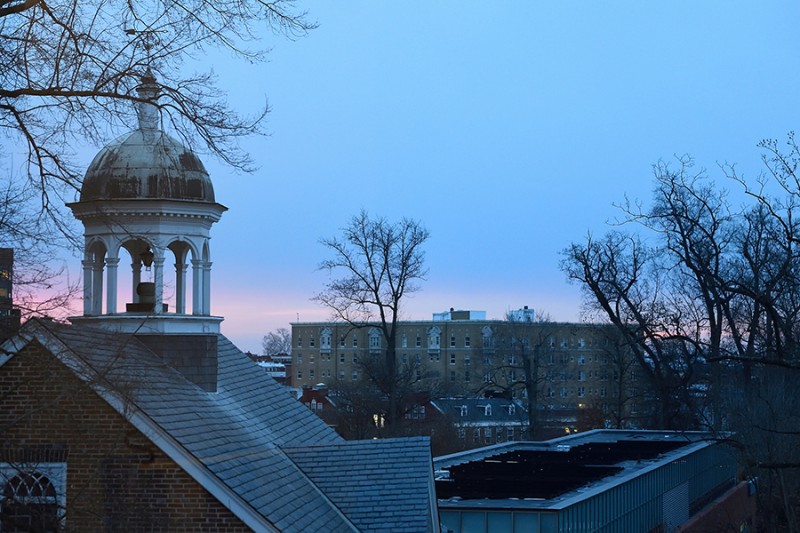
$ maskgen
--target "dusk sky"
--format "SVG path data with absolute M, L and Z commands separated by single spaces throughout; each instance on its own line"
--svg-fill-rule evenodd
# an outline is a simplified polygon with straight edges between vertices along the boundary
M 668 2 L 476 2 L 452 1 L 364 2 L 299 1 L 320 27 L 296 42 L 268 35 L 269 63 L 247 66 L 218 55 L 208 58 L 237 111 L 255 111 L 267 99 L 272 109 L 267 126 L 271 137 L 251 139 L 246 145 L 260 169 L 252 175 L 237 174 L 207 156 L 203 157 L 214 182 L 218 201 L 230 209 L 213 229 L 212 313 L 226 317 L 221 330 L 244 350 L 258 351 L 263 334 L 294 321 L 326 320 L 330 314 L 309 299 L 323 287 L 328 275 L 315 269 L 326 253 L 317 239 L 332 236 L 360 209 L 395 220 L 405 216 L 420 220 L 432 232 L 426 250 L 429 273 L 421 291 L 405 302 L 404 319 L 426 319 L 449 308 L 484 310 L 490 319 L 525 305 L 548 311 L 555 321 L 578 321 L 581 295 L 559 269 L 559 251 L 590 232 L 603 233 L 618 212 L 612 204 L 628 196 L 648 201 L 653 184 L 651 164 L 687 153 L 722 182 L 718 164 L 728 162 L 752 178 L 761 170 L 757 141 L 766 137 L 782 139 L 798 125 L 798 78 L 800 74 L 800 4 L 793 2 L 672 1 Z M 81 272 L 77 258 L 70 272 Z

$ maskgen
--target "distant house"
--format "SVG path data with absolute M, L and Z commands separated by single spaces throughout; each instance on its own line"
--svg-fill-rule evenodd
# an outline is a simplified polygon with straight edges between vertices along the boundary
M 268 375 L 277 381 L 282 384 L 288 384 L 287 375 L 287 364 L 290 365 L 291 359 L 289 355 L 262 355 L 254 354 L 246 351 L 246 355 L 260 367 L 264 369 Z
M 495 398 L 447 398 L 434 400 L 432 403 L 441 413 L 449 418 L 457 428 L 457 434 L 461 449 L 469 449 L 502 442 L 524 440 L 528 424 L 528 418 L 524 403 L 518 399 Z

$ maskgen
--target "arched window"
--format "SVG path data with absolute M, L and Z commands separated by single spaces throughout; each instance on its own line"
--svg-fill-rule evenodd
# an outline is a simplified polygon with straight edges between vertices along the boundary
M 3 484 L 0 502 L 0 531 L 7 532 L 28 532 L 43 533 L 56 532 L 60 530 L 59 495 L 53 482 L 42 472 L 35 470 L 27 471 L 19 470 L 15 471 L 9 468 L 3 468 L 3 475 L 0 479 Z

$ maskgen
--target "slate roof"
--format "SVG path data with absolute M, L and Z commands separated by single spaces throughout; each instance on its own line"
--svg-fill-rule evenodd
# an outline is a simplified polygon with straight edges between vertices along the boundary
M 200 463 L 195 479 L 206 487 L 213 486 L 226 498 L 239 502 L 246 512 L 253 510 L 280 531 L 382 531 L 360 515 L 366 511 L 356 501 L 370 483 L 386 483 L 388 488 L 371 487 L 389 498 L 381 503 L 405 515 L 397 518 L 404 528 L 392 531 L 411 531 L 410 525 L 435 515 L 435 508 L 421 508 L 428 499 L 428 491 L 411 492 L 423 488 L 420 479 L 433 485 L 430 451 L 419 439 L 347 443 L 225 338 L 218 335 L 218 391 L 206 392 L 172 368 L 132 335 L 112 333 L 87 327 L 34 321 L 21 330 L 26 341 L 34 337 L 81 377 L 89 381 L 102 396 L 166 452 L 173 445 L 180 460 Z M 335 458 L 332 464 L 350 472 L 350 484 L 357 483 L 359 490 L 350 495 L 305 458 L 321 459 L 329 453 Z M 399 461 L 382 477 L 372 470 L 387 466 L 374 458 L 392 456 Z M 433 528 L 424 526 L 413 531 L 425 531 Z M 373 512 L 387 520 L 387 513 Z
M 433 405 L 443 413 L 451 417 L 455 424 L 467 426 L 518 425 L 526 425 L 528 420 L 527 413 L 524 403 L 518 399 L 510 400 L 502 398 L 448 398 L 432 400 Z M 491 407 L 487 414 L 486 405 Z M 462 411 L 462 406 L 466 408 L 466 412 Z M 513 405 L 513 409 L 508 408 Z
M 429 437 L 354 441 L 348 441 L 334 445 L 283 449 L 287 454 L 331 499 L 360 529 L 371 531 L 402 532 L 412 532 L 432 530 L 431 517 L 424 499 L 420 495 L 429 494 L 434 499 Z M 408 501 L 409 505 L 396 507 L 386 504 L 392 501 Z

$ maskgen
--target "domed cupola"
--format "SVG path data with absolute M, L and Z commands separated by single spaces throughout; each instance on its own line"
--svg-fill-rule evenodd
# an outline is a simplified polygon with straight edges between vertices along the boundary
M 200 158 L 180 142 L 160 129 L 160 113 L 155 104 L 159 95 L 159 86 L 149 69 L 137 89 L 138 128 L 118 138 L 100 150 L 87 169 L 78 202 L 67 204 L 85 227 L 84 282 L 84 315 L 71 320 L 94 322 L 120 330 L 178 333 L 218 332 L 221 318 L 210 316 L 210 226 L 219 220 L 226 208 L 216 202 L 212 182 Z M 118 311 L 117 269 L 123 249 L 131 259 L 131 296 L 123 312 Z M 175 276 L 164 271 L 167 256 L 175 256 Z M 191 313 L 186 311 L 191 298 Z M 186 281 L 191 274 L 191 285 Z
M 126 199 L 167 199 L 210 202 L 215 202 L 213 187 L 209 176 L 200 159 L 180 142 L 159 129 L 157 109 L 153 105 L 143 104 L 138 109 L 139 127 L 115 140 L 100 151 L 89 166 L 84 178 L 79 201 Z M 149 71 L 142 79 L 142 84 L 138 89 L 139 97 L 154 102 L 158 95 L 158 85 Z

